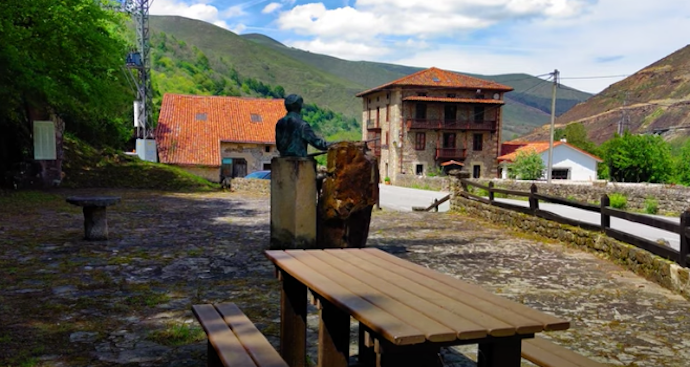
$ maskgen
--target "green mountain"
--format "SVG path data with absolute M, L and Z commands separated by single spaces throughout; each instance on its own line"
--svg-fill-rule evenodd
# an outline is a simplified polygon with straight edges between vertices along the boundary
M 171 16 L 151 16 L 151 33 L 161 38 L 161 33 L 202 53 L 209 61 L 211 69 L 231 79 L 231 72 L 239 75 L 237 92 L 242 95 L 252 95 L 253 88 L 244 88 L 242 78 L 249 78 L 273 91 L 277 86 L 281 86 L 286 94 L 295 93 L 301 94 L 307 102 L 312 102 L 320 107 L 361 120 L 361 100 L 355 97 L 356 93 L 391 81 L 421 70 L 415 67 L 362 61 L 349 61 L 288 47 L 275 40 L 260 34 L 237 35 L 227 30 L 201 21 Z M 527 133 L 535 127 L 548 122 L 550 106 L 550 84 L 540 79 L 524 74 L 508 74 L 493 76 L 472 75 L 514 87 L 515 91 L 507 94 L 504 112 L 504 137 L 508 139 L 515 134 L 520 135 Z M 590 95 L 584 92 L 570 91 L 561 93 L 557 105 L 559 114 L 576 104 L 587 99 Z M 159 83 L 161 92 L 170 91 L 175 85 L 186 84 L 179 82 Z M 178 63 L 171 57 L 172 64 Z
M 551 84 L 541 79 L 525 74 L 507 74 L 490 76 L 465 73 L 463 74 L 497 82 L 515 88 L 513 92 L 506 94 L 506 106 L 504 110 L 504 137 L 509 138 L 514 134 L 521 135 L 528 133 L 536 127 L 549 122 L 551 105 Z M 421 70 L 422 68 L 391 64 L 362 61 L 348 61 L 325 55 L 317 54 L 287 46 L 267 36 L 253 33 L 240 36 L 246 39 L 303 62 L 320 70 L 360 84 L 366 89 L 378 86 Z M 557 101 L 556 114 L 561 115 L 577 104 L 588 99 L 591 94 L 571 89 L 564 89 L 559 92 Z

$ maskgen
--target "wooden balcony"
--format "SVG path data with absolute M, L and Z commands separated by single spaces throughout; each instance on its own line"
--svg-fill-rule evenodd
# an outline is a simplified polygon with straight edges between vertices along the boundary
M 381 127 L 378 120 L 370 119 L 368 120 L 367 121 L 367 129 L 370 130 L 381 130 Z
M 490 131 L 495 132 L 497 129 L 497 121 L 477 121 L 455 120 L 427 119 L 408 119 L 407 126 L 409 130 L 450 130 L 473 131 Z
M 456 160 L 464 160 L 466 157 L 466 149 L 450 148 L 436 148 L 436 159 L 440 159 L 449 160 L 451 159 Z

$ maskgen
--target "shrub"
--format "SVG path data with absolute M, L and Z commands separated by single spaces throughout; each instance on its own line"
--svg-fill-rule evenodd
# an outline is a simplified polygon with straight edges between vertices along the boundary
M 625 209 L 627 205 L 627 197 L 623 194 L 618 193 L 614 193 L 609 196 L 610 202 L 610 206 L 617 209 Z
M 529 180 L 536 180 L 541 178 L 546 167 L 543 162 L 540 154 L 536 153 L 536 151 L 518 151 L 517 156 L 514 161 L 509 167 L 508 175 L 510 179 Z
M 650 214 L 657 214 L 658 212 L 658 200 L 651 196 L 646 198 L 644 203 L 645 207 L 645 213 Z

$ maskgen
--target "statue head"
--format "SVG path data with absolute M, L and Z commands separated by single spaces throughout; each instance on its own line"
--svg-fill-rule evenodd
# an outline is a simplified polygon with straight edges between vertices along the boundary
M 285 104 L 286 110 L 289 112 L 294 112 L 299 113 L 301 110 L 303 104 L 303 100 L 302 97 L 296 94 L 291 94 L 286 97 L 284 102 Z

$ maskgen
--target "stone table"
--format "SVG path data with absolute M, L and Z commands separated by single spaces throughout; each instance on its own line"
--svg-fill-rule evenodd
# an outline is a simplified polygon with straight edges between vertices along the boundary
M 108 240 L 108 230 L 106 212 L 106 207 L 119 203 L 122 199 L 119 197 L 110 196 L 92 197 L 81 197 L 73 196 L 66 199 L 67 202 L 71 204 L 83 207 L 84 218 L 85 240 Z

